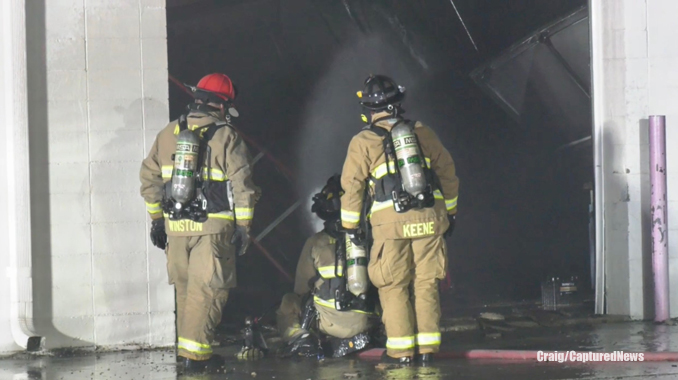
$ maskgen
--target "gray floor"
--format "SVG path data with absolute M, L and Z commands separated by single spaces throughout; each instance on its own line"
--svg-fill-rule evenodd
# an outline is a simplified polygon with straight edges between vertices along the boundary
M 173 351 L 126 352 L 34 357 L 22 355 L 0 361 L 0 379 L 22 380 L 27 379 L 53 380 L 110 379 L 126 380 L 131 379 L 262 379 L 293 380 L 350 379 L 638 379 L 678 379 L 678 363 L 596 363 L 590 364 L 445 360 L 440 360 L 430 367 L 416 367 L 402 368 L 377 366 L 378 362 L 363 361 L 355 359 L 329 359 L 320 363 L 313 360 L 290 360 L 266 359 L 256 362 L 242 363 L 228 358 L 227 374 L 189 376 L 179 375 Z M 647 351 L 678 351 L 678 326 L 659 326 L 649 323 L 625 323 L 583 327 L 526 329 L 490 337 L 478 332 L 445 336 L 444 350 L 487 349 L 551 350 L 616 351 L 638 352 Z M 219 350 L 230 358 L 235 347 L 224 347 Z

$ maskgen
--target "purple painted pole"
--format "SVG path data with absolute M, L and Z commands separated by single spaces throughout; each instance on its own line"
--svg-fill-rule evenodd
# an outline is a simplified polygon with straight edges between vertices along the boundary
M 655 293 L 655 322 L 663 322 L 669 319 L 669 280 L 667 201 L 666 164 L 666 139 L 665 116 L 654 115 L 649 117 L 649 132 L 651 196 L 652 244 L 652 253 Z

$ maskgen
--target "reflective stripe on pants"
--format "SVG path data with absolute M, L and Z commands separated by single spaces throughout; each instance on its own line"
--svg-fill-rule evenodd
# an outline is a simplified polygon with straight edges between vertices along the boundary
M 210 344 L 213 340 L 215 327 L 221 321 L 222 309 L 228 298 L 229 288 L 236 286 L 235 269 L 235 250 L 229 241 L 230 233 L 187 237 L 169 236 L 167 249 L 169 281 L 176 289 L 178 344 L 178 355 L 192 360 L 207 360 L 213 354 Z
M 371 281 L 379 289 L 379 296 L 383 310 L 382 318 L 388 338 L 387 351 L 388 355 L 394 358 L 415 355 L 415 335 L 418 342 L 418 353 L 436 353 L 439 348 L 440 335 L 432 336 L 439 330 L 440 312 L 438 282 L 446 276 L 446 249 L 444 240 L 441 235 L 415 239 L 375 240 L 370 256 L 368 271 Z M 399 340 L 411 337 L 411 343 Z
M 439 346 L 441 343 L 441 335 L 438 331 L 438 333 L 421 333 L 417 334 L 416 339 L 416 344 L 419 346 Z
M 360 219 L 360 212 L 355 212 L 342 209 L 341 210 L 341 218 L 342 222 L 351 224 L 355 224 L 359 223 Z
M 389 337 L 387 340 L 386 346 L 388 349 L 403 350 L 407 350 L 415 348 L 415 336 L 409 336 L 407 337 Z
M 213 352 L 211 346 L 207 344 L 203 344 L 180 337 L 178 339 L 178 348 L 181 350 L 185 350 L 198 356 L 205 356 L 209 357 Z

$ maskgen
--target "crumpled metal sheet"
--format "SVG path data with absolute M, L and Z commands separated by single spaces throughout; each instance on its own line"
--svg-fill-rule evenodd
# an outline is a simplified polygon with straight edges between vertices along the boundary
M 333 354 L 332 356 L 336 358 L 345 356 L 352 353 L 359 351 L 367 347 L 367 346 L 371 341 L 371 336 L 367 333 L 360 333 L 350 338 L 342 339 L 334 338 L 330 340 L 332 347 Z
M 278 356 L 282 358 L 290 357 L 295 355 L 305 357 L 324 357 L 319 340 L 313 333 L 304 333 L 299 336 L 278 351 Z

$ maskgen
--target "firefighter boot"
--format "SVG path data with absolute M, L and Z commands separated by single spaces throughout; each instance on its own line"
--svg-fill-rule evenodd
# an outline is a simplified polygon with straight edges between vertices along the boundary
M 209 359 L 205 360 L 196 360 L 185 358 L 184 365 L 184 369 L 186 373 L 216 373 L 225 370 L 224 367 L 225 360 L 219 355 L 212 355 Z
M 422 366 L 427 366 L 431 364 L 433 360 L 433 353 L 426 353 L 418 355 L 418 359 Z
M 411 356 L 405 356 L 397 358 L 392 357 L 387 355 L 385 351 L 381 359 L 381 363 L 388 364 L 396 364 L 404 366 L 409 366 L 414 362 L 414 358 Z

